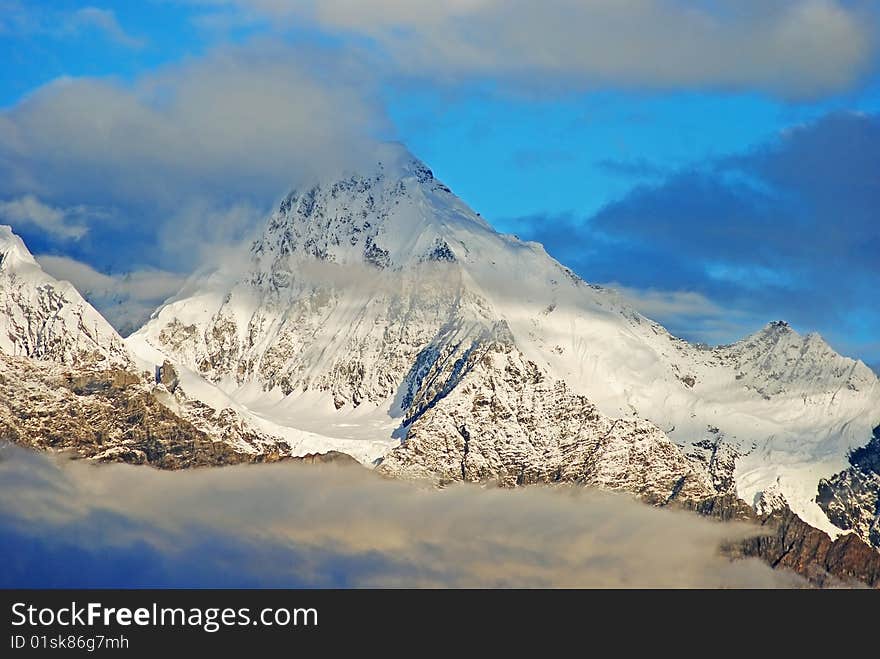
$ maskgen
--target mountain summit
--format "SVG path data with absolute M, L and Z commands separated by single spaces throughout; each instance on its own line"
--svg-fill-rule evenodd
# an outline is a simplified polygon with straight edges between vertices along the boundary
M 496 232 L 413 157 L 399 154 L 371 170 L 290 193 L 270 217 L 261 236 L 243 252 L 244 268 L 223 268 L 195 277 L 128 341 L 134 349 L 155 351 L 202 376 L 258 418 L 325 437 L 325 448 L 345 450 L 389 473 L 447 480 L 493 480 L 506 484 L 561 480 L 598 483 L 641 493 L 650 498 L 732 493 L 751 505 L 772 500 L 787 505 L 809 523 L 833 534 L 840 533 L 815 501 L 818 479 L 846 469 L 848 451 L 867 442 L 880 419 L 880 389 L 876 376 L 863 364 L 838 355 L 818 335 L 800 336 L 785 324 L 775 323 L 733 345 L 708 348 L 680 340 L 621 301 L 613 291 L 589 285 L 546 254 L 542 246 Z
M 121 338 L 109 324 L 79 293 L 70 282 L 56 280 L 44 272 L 22 241 L 9 226 L 0 225 L 0 310 L 0 351 L 10 355 L 29 357 L 74 365 L 124 366 L 130 362 L 127 351 Z

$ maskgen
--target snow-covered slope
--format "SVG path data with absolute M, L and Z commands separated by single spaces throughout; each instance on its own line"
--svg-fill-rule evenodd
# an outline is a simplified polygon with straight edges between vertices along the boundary
M 338 448 L 329 437 L 371 443 L 379 456 L 393 449 L 396 465 L 408 449 L 396 445 L 429 416 L 452 415 L 452 395 L 467 377 L 469 387 L 493 387 L 490 370 L 477 377 L 471 356 L 495 342 L 513 346 L 521 362 L 590 402 L 604 417 L 651 421 L 696 462 L 715 469 L 723 462 L 735 473 L 710 475 L 718 483 L 726 483 L 751 504 L 767 489 L 815 527 L 835 531 L 814 500 L 819 479 L 844 470 L 849 449 L 866 443 L 880 420 L 880 389 L 876 376 L 862 364 L 835 354 L 817 335 L 803 337 L 779 322 L 731 346 L 708 348 L 681 341 L 625 304 L 615 292 L 589 285 L 547 255 L 542 246 L 498 233 L 440 183 L 425 166 L 401 150 L 390 148 L 375 170 L 292 193 L 284 199 L 246 255 L 244 267 L 223 266 L 195 277 L 128 342 L 151 348 L 202 375 L 248 411 L 275 424 L 328 435 L 328 448 Z M 506 402 L 516 420 L 528 401 L 513 399 Z M 617 451 L 608 460 L 631 460 Z M 544 459 L 539 451 L 530 453 L 532 462 Z
M 9 226 L 0 225 L 0 324 L 0 351 L 13 356 L 23 356 L 71 365 L 122 366 L 128 364 L 128 355 L 122 339 L 103 317 L 85 300 L 69 282 L 56 280 L 44 272 L 18 236 L 14 234 Z
M 74 448 L 90 458 L 102 460 L 118 455 L 136 461 L 142 451 L 131 447 L 165 434 L 177 441 L 196 433 L 208 443 L 217 443 L 217 450 L 204 455 L 184 457 L 183 464 L 209 464 L 252 456 L 307 454 L 314 443 L 306 433 L 276 426 L 252 415 L 193 372 L 180 367 L 167 384 L 154 382 L 154 367 L 163 363 L 163 356 L 151 350 L 131 351 L 120 336 L 69 282 L 56 280 L 42 270 L 22 241 L 9 227 L 0 226 L 0 385 L 0 437 L 36 447 Z M 353 453 L 363 445 L 350 446 Z

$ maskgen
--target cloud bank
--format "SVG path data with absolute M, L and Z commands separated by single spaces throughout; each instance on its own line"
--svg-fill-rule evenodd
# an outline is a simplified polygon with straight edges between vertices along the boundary
M 605 587 L 786 587 L 802 585 L 800 580 L 755 561 L 730 561 L 718 555 L 719 543 L 755 531 L 698 518 L 691 514 L 651 508 L 624 497 L 573 489 L 528 488 L 514 491 L 458 487 L 437 491 L 384 480 L 359 467 L 323 467 L 282 464 L 172 472 L 122 465 L 97 466 L 6 448 L 0 461 L 0 545 L 6 558 L 0 565 L 1 586 L 405 586 L 498 587 L 582 586 Z
M 390 56 L 401 73 L 418 78 L 430 77 L 455 81 L 476 77 L 496 78 L 529 86 L 552 84 L 571 91 L 604 85 L 664 89 L 674 88 L 757 89 L 794 99 L 841 91 L 859 79 L 872 66 L 877 34 L 870 3 L 832 0 L 787 0 L 779 3 L 760 0 L 723 0 L 706 4 L 673 0 L 549 0 L 538 3 L 528 0 L 457 0 L 441 3 L 424 0 L 215 0 L 198 4 L 215 6 L 215 16 L 248 21 L 267 17 L 280 27 L 312 23 L 333 34 L 347 33 L 369 38 Z
M 372 159 L 375 138 L 385 124 L 383 113 L 374 97 L 371 71 L 356 57 L 318 49 L 292 48 L 279 43 L 263 42 L 246 46 L 225 48 L 142 76 L 130 84 L 110 79 L 59 79 L 39 89 L 0 116 L 0 200 L 38 200 L 47 209 L 94 206 L 107 210 L 99 221 L 83 218 L 79 255 L 95 265 L 102 254 L 115 253 L 123 264 L 150 262 L 170 269 L 187 271 L 214 244 L 226 244 L 234 237 L 240 238 L 263 217 L 271 204 L 292 188 Z M 155 250 L 159 248 L 166 263 L 156 263 Z

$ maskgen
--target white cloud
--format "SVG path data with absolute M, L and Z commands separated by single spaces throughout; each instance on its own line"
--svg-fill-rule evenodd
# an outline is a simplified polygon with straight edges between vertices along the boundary
M 280 194 L 279 187 L 351 161 L 363 153 L 372 132 L 378 127 L 381 113 L 368 99 L 367 72 L 353 59 L 341 60 L 315 53 L 296 52 L 279 45 L 265 44 L 260 47 L 224 50 L 143 76 L 132 86 L 101 79 L 61 79 L 40 88 L 0 118 L 0 144 L 4 166 L 18 183 L 44 187 L 54 185 L 118 188 L 125 194 L 166 196 L 200 184 L 223 190 L 269 189 Z M 45 176 L 47 166 L 52 174 L 67 174 L 63 177 Z
M 726 313 L 723 309 L 702 294 L 694 291 L 675 291 L 651 289 L 641 289 L 624 286 L 616 282 L 600 284 L 615 291 L 628 302 L 639 309 L 639 311 L 649 316 L 663 316 L 671 314 L 685 316 L 702 316 Z
M 86 30 L 95 29 L 103 33 L 111 40 L 125 47 L 136 49 L 143 47 L 146 43 L 143 39 L 134 37 L 123 29 L 113 11 L 94 7 L 85 7 L 75 11 L 65 18 L 64 29 L 78 35 Z
M 127 48 L 138 49 L 145 45 L 145 40 L 134 36 L 125 30 L 119 22 L 114 11 L 90 6 L 84 7 L 71 11 L 60 10 L 44 5 L 25 4 L 16 0 L 0 0 L 0 34 L 9 34 L 21 37 L 34 35 L 58 39 L 82 38 L 91 32 L 97 31 L 116 43 Z
M 347 32 L 368 36 L 389 52 L 404 74 L 456 78 L 478 75 L 505 77 L 529 84 L 540 81 L 575 89 L 600 84 L 663 88 L 678 87 L 710 87 L 763 90 L 789 97 L 813 96 L 846 88 L 869 67 L 877 31 L 869 3 L 828 0 L 788 0 L 780 3 L 761 0 L 721 0 L 709 4 L 670 0 L 457 0 L 442 3 L 428 0 L 197 0 L 198 4 L 240 8 L 242 20 L 253 20 L 254 15 L 270 17 L 280 26 L 311 22 L 331 32 Z
M 18 198 L 4 201 L 0 200 L 0 217 L 12 224 L 31 224 L 58 238 L 79 240 L 87 233 L 88 227 L 80 222 L 88 216 L 99 216 L 101 212 L 91 210 L 83 206 L 64 208 L 53 207 L 42 202 L 33 195 L 29 194 Z
M 36 255 L 37 261 L 46 272 L 57 279 L 68 281 L 101 312 L 114 327 L 123 334 L 127 334 L 141 326 L 155 309 L 166 299 L 179 291 L 185 280 L 185 275 L 153 269 L 142 269 L 110 276 L 98 271 L 89 265 L 68 257 L 51 255 Z
M 713 345 L 738 339 L 761 327 L 767 321 L 756 314 L 718 304 L 703 294 L 695 291 L 665 290 L 661 289 L 628 287 L 616 282 L 602 283 L 603 287 L 614 290 L 625 302 L 647 317 L 660 323 L 666 327 L 674 334 Z

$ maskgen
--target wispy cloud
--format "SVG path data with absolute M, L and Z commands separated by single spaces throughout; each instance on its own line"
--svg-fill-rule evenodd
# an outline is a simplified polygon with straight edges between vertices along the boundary
M 113 11 L 94 7 L 85 7 L 77 10 L 65 17 L 65 23 L 62 29 L 74 34 L 78 35 L 88 30 L 97 30 L 113 41 L 125 47 L 135 49 L 142 48 L 146 43 L 145 39 L 133 36 L 122 27 Z
M 721 305 L 703 294 L 692 290 L 668 290 L 653 288 L 640 288 L 622 285 L 617 282 L 608 282 L 601 285 L 616 292 L 623 300 L 644 315 L 662 324 L 674 334 L 685 335 L 691 339 L 714 345 L 728 342 L 733 338 L 742 337 L 763 323 L 763 319 L 741 309 Z
M 14 225 L 23 224 L 29 224 L 37 227 L 57 238 L 78 240 L 88 232 L 88 226 L 82 222 L 89 218 L 104 216 L 102 212 L 82 205 L 63 208 L 55 207 L 44 203 L 34 195 L 28 194 L 15 199 L 7 200 L 0 200 L 0 218 Z
M 23 36 L 40 36 L 58 39 L 79 39 L 91 33 L 97 32 L 118 45 L 132 49 L 139 49 L 145 46 L 147 42 L 144 38 L 134 36 L 123 28 L 113 10 L 88 6 L 69 11 L 52 8 L 48 5 L 25 4 L 16 0 L 5 0 L 0 3 L 0 34 Z

